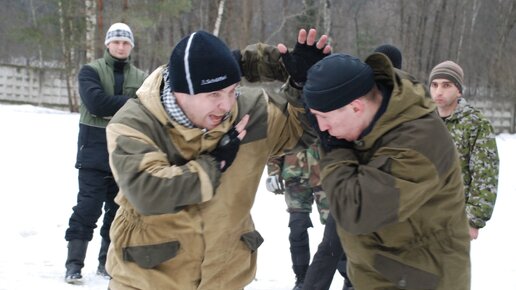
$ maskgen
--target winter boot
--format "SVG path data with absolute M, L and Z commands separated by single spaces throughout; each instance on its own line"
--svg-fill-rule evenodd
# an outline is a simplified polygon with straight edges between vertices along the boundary
M 349 280 L 350 279 L 346 279 L 344 282 L 343 290 L 354 290 L 354 288 Z
M 294 272 L 296 276 L 296 280 L 294 288 L 291 290 L 301 290 L 303 287 L 304 282 L 306 274 L 308 267 L 308 265 L 294 265 L 293 268 Z
M 82 283 L 82 279 L 81 270 L 84 266 L 84 262 L 88 245 L 88 241 L 84 240 L 72 240 L 68 242 L 68 254 L 67 259 L 65 265 L 66 268 L 65 281 L 70 284 L 78 284 Z
M 101 246 L 98 257 L 99 263 L 96 274 L 103 277 L 107 278 L 111 278 L 107 272 L 105 267 L 108 249 L 109 247 L 110 241 L 106 240 L 107 239 L 102 239 Z

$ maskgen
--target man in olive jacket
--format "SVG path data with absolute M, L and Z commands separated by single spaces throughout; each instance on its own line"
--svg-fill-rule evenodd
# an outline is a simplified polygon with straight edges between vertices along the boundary
M 365 62 L 346 54 L 334 54 L 321 60 L 308 71 L 304 92 L 307 104 L 316 120 L 315 124 L 325 148 L 321 163 L 323 188 L 328 195 L 331 213 L 336 220 L 338 233 L 348 258 L 348 274 L 356 290 L 384 289 L 470 289 L 470 245 L 459 159 L 451 136 L 437 114 L 430 98 L 426 97 L 423 85 L 408 79 L 395 70 L 385 55 L 374 52 Z
M 137 93 L 138 99 L 129 101 L 114 117 L 107 128 L 107 134 L 111 166 L 120 190 L 116 200 L 120 206 L 111 229 L 112 242 L 109 251 L 107 267 L 112 279 L 109 285 L 110 290 L 129 289 L 218 289 L 231 290 L 242 289 L 254 279 L 257 250 L 263 240 L 254 225 L 250 212 L 261 177 L 269 156 L 293 147 L 304 138 L 299 116 L 305 113 L 298 101 L 300 90 L 287 85 L 281 94 L 266 93 L 264 89 L 239 87 L 241 66 L 245 76 L 252 79 L 267 67 L 267 60 L 274 59 L 276 64 L 280 54 L 277 49 L 260 45 L 252 47 L 261 53 L 242 53 L 240 66 L 224 43 L 210 33 L 198 31 L 182 39 L 174 48 L 168 65 L 160 67 L 149 76 Z M 330 52 L 324 35 L 315 43 L 315 29 L 307 33 L 303 29 L 293 52 L 281 55 L 292 76 L 292 84 L 303 82 L 309 67 Z M 291 104 L 287 102 L 286 96 L 291 97 Z

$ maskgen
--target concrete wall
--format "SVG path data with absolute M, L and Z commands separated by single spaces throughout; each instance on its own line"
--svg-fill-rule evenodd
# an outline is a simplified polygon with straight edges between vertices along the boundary
M 0 102 L 31 104 L 42 106 L 63 108 L 68 110 L 68 100 L 64 70 L 61 69 L 51 68 L 46 68 L 40 72 L 37 68 L 31 68 L 26 66 L 10 65 L 6 65 L 0 64 Z M 505 101 L 483 100 L 479 98 L 471 99 L 467 98 L 468 102 L 482 111 L 486 117 L 490 119 L 495 129 L 496 133 L 515 133 L 515 123 L 516 105 L 514 101 Z
M 0 65 L 0 102 L 32 104 L 40 106 L 63 107 L 68 107 L 68 100 L 65 75 L 63 69 L 47 68 L 41 70 L 25 66 L 11 65 Z

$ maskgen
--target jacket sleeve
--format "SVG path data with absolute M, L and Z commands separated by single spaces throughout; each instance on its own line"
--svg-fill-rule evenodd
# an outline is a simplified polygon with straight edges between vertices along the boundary
M 126 103 L 129 98 L 130 97 L 122 95 L 108 96 L 105 92 L 101 84 L 101 81 L 99 76 L 95 69 L 88 65 L 84 65 L 81 69 L 78 76 L 79 92 L 82 102 L 90 113 L 99 117 L 111 117 Z
M 283 156 L 272 156 L 274 157 L 270 157 L 267 163 L 267 171 L 269 176 L 271 176 L 275 175 L 280 176 L 281 174 L 284 158 Z
M 110 163 L 113 173 L 121 192 L 139 213 L 146 215 L 154 215 L 178 212 L 182 207 L 207 201 L 212 198 L 219 183 L 221 173 L 214 158 L 206 154 L 199 156 L 195 159 L 176 164 L 172 163 L 164 152 L 157 147 L 150 137 L 144 133 L 123 124 L 111 122 L 107 127 L 108 149 L 110 153 Z
M 239 62 L 242 70 L 242 75 L 250 82 L 256 82 L 275 81 L 284 82 L 288 79 L 288 75 L 280 59 L 280 54 L 277 47 L 261 43 L 257 43 L 248 46 L 244 49 L 240 51 L 241 57 Z
M 360 164 L 352 149 L 334 149 L 321 158 L 321 168 L 322 186 L 328 197 L 331 211 L 337 223 L 347 231 L 353 234 L 364 234 L 374 232 L 387 225 L 403 221 L 409 217 L 431 198 L 430 191 L 438 185 L 439 174 L 435 171 L 435 166 L 426 158 L 415 150 L 403 148 L 382 148 L 368 163 Z M 413 169 L 417 166 L 417 170 Z
M 465 187 L 469 189 L 468 198 L 466 204 L 466 210 L 471 227 L 482 228 L 491 217 L 496 202 L 499 166 L 499 160 L 496 143 L 495 135 L 492 127 L 488 120 L 484 119 L 476 127 L 476 133 L 470 141 L 471 145 L 471 149 L 468 163 L 471 183 Z

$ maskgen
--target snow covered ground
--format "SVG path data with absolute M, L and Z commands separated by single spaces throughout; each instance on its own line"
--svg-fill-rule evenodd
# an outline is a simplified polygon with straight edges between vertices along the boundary
M 90 245 L 84 270 L 85 284 L 78 286 L 68 285 L 63 281 L 66 246 L 64 235 L 77 192 L 77 172 L 74 168 L 78 127 L 78 115 L 70 113 L 24 105 L 0 105 L 0 222 L 2 234 L 0 252 L 0 290 L 51 289 L 55 290 L 76 289 L 107 289 L 107 281 L 95 275 L 100 238 L 97 231 Z M 516 205 L 516 182 L 515 174 L 516 135 L 502 134 L 497 137 L 501 166 L 498 201 L 492 219 L 480 233 L 479 239 L 472 243 L 472 289 L 516 290 L 516 252 L 513 247 L 516 235 L 514 228 L 514 209 Z M 245 290 L 286 290 L 292 288 L 294 279 L 291 269 L 288 239 L 288 218 L 283 197 L 267 192 L 262 181 L 253 210 L 256 227 L 266 240 L 259 250 L 257 277 Z M 318 216 L 315 212 L 311 217 L 315 227 L 309 231 L 313 253 L 321 238 L 323 228 L 318 222 Z M 342 289 L 342 279 L 336 274 L 331 290 Z

